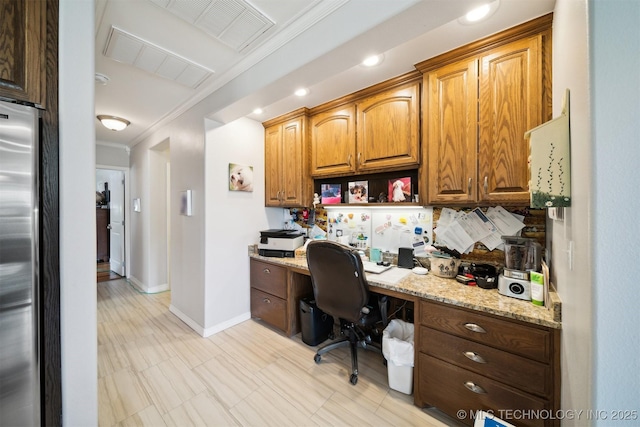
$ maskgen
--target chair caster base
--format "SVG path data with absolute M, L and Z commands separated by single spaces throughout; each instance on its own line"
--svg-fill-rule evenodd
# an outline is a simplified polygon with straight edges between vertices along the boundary
M 319 364 L 321 360 L 321 356 L 318 354 L 317 353 L 314 357 L 314 360 L 316 364 Z
M 357 384 L 358 380 L 358 376 L 356 374 L 352 374 L 350 377 L 350 383 L 355 386 Z

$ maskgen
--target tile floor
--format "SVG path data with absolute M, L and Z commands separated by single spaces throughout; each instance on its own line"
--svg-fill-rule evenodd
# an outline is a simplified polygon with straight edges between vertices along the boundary
M 380 355 L 369 352 L 359 352 L 360 379 L 355 387 L 349 383 L 350 359 L 347 349 L 340 349 L 324 356 L 320 365 L 313 361 L 315 349 L 302 343 L 299 336 L 288 338 L 254 320 L 249 320 L 207 338 L 198 335 L 169 311 L 170 293 L 148 294 L 138 293 L 125 279 L 98 283 L 98 320 L 99 426 L 433 426 L 446 426 L 456 422 L 435 411 L 425 412 L 413 405 L 413 397 L 390 389 L 387 384 L 387 374 Z

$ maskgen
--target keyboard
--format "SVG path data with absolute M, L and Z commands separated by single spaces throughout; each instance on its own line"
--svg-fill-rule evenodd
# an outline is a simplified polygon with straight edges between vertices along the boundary
M 377 263 L 369 261 L 363 261 L 363 267 L 366 272 L 378 274 L 383 272 L 393 267 L 390 265 L 387 266 L 379 265 Z

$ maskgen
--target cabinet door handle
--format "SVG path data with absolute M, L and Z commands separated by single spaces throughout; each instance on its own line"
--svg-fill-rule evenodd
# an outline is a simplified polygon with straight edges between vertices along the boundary
M 351 166 L 351 160 L 352 156 L 350 153 L 347 158 L 347 163 L 350 168 Z
M 480 363 L 486 363 L 485 359 L 478 354 L 474 352 L 470 351 L 466 351 L 468 352 L 463 352 L 463 355 L 469 359 L 475 362 Z
M 357 162 L 357 166 L 360 167 L 361 165 L 361 152 L 358 153 Z
M 468 195 L 472 194 L 471 193 L 472 185 L 472 179 L 471 176 L 468 180 Z
M 487 393 L 482 387 L 475 384 L 471 381 L 464 382 L 464 386 L 469 390 L 475 393 L 480 394 L 485 394 Z
M 271 272 L 269 268 L 264 268 L 263 271 L 265 274 L 270 274 Z
M 272 303 L 271 302 L 269 298 L 264 298 L 263 301 L 264 303 L 268 304 Z
M 474 323 L 467 323 L 463 325 L 465 326 L 464 327 L 473 332 L 482 333 L 486 333 L 486 330 L 480 326 Z
M 485 176 L 484 179 L 484 193 L 487 194 L 488 194 L 488 176 Z

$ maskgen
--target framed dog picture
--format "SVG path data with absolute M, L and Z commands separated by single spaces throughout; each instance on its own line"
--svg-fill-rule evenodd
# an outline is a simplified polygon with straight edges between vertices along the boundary
M 348 203 L 368 203 L 368 181 L 356 181 L 354 182 L 348 182 Z
M 229 191 L 238 191 L 253 192 L 253 166 L 241 165 L 242 164 L 229 163 Z
M 411 202 L 411 177 L 404 177 L 400 178 L 392 179 L 388 180 L 388 202 Z

